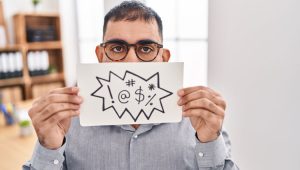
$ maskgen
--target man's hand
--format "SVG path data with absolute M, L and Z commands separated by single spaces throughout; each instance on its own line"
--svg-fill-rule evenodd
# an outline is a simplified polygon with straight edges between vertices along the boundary
M 29 111 L 29 115 L 31 119 L 37 135 L 39 142 L 45 147 L 49 149 L 56 149 L 62 146 L 64 137 L 68 130 L 70 126 L 71 121 L 71 117 L 78 116 L 79 112 L 80 105 L 83 99 L 77 95 L 79 90 L 77 87 L 67 87 L 63 88 L 55 89 L 45 96 L 38 99 L 33 102 L 32 107 Z
M 178 94 L 180 98 L 178 102 L 178 106 L 182 106 L 183 116 L 189 117 L 192 125 L 197 133 L 198 139 L 202 142 L 209 142 L 215 140 L 218 136 L 221 130 L 225 114 L 226 103 L 223 99 L 218 93 L 207 87 L 199 86 L 194 87 L 184 88 L 178 91 Z

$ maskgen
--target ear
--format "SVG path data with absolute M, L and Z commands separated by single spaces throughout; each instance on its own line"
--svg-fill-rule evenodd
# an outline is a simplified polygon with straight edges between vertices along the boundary
M 97 47 L 96 45 L 95 52 L 98 59 L 99 64 L 100 63 L 103 62 L 103 57 L 104 53 L 103 55 L 104 50 L 103 52 L 103 47 L 102 47 L 98 45 Z
M 164 48 L 163 50 L 162 59 L 163 57 L 163 62 L 168 62 L 171 56 L 170 51 L 169 50 Z

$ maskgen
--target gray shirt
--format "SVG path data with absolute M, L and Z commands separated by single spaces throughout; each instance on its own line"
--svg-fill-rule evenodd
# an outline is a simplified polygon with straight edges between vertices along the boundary
M 60 148 L 56 150 L 49 150 L 37 143 L 31 160 L 23 166 L 23 170 L 34 169 L 41 170 L 71 169 L 69 170 L 132 170 L 237 170 L 238 168 L 230 158 L 230 142 L 227 134 L 224 130 L 219 137 L 214 141 L 206 143 L 201 143 L 195 136 L 195 132 L 188 118 L 185 118 L 179 123 L 144 124 L 135 130 L 131 125 L 112 126 L 102 126 L 84 127 L 80 126 L 78 118 L 73 118 L 71 126 L 66 138 L 64 145 Z

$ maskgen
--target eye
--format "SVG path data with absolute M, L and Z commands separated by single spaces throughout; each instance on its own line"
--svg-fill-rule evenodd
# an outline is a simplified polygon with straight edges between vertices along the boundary
M 121 46 L 113 46 L 110 50 L 116 53 L 120 53 L 124 51 L 124 48 Z
M 152 48 L 147 46 L 144 46 L 140 48 L 140 51 L 143 53 L 150 53 L 154 50 Z

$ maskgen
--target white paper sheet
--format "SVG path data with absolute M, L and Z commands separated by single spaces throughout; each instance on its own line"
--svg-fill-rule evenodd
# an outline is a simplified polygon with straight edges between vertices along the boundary
M 109 125 L 132 124 L 163 123 L 166 122 L 177 122 L 181 121 L 182 117 L 181 107 L 177 105 L 178 98 L 177 91 L 183 86 L 183 63 L 160 63 L 155 62 L 151 63 L 109 63 L 87 64 L 78 64 L 78 86 L 80 90 L 79 95 L 83 97 L 84 100 L 80 109 L 80 124 L 83 126 Z

